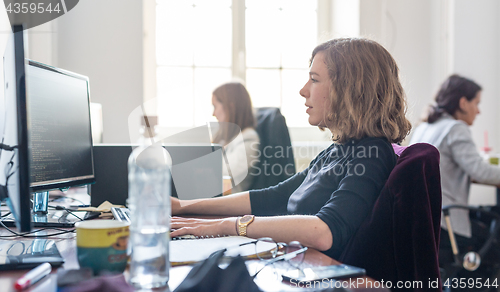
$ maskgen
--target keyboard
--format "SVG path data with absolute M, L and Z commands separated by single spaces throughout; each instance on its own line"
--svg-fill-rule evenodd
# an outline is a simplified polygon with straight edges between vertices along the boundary
M 115 219 L 115 220 L 128 222 L 129 224 L 131 221 L 130 216 L 130 212 L 128 208 L 124 208 L 112 207 L 111 210 L 112 213 Z
M 116 220 L 120 221 L 131 222 L 130 215 L 130 210 L 127 208 L 123 208 L 113 207 L 112 206 L 111 211 L 115 219 Z M 172 238 L 172 240 L 191 239 L 195 239 L 199 238 L 193 235 L 184 235 L 182 236 Z

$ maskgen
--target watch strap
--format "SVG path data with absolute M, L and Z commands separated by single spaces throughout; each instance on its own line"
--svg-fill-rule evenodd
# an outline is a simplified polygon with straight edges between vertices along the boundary
M 239 236 L 246 236 L 247 234 L 247 229 L 248 225 L 252 223 L 254 220 L 255 216 L 253 215 L 246 215 L 242 217 L 238 217 L 237 222 L 237 232 Z M 244 218 L 246 219 L 245 221 L 247 222 L 241 222 L 243 217 Z M 246 221 L 247 220 L 249 221 Z

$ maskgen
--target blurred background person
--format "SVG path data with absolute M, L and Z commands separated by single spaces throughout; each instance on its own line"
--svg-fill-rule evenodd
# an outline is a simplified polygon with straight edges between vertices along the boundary
M 223 163 L 223 175 L 231 177 L 234 186 L 230 192 L 235 193 L 248 190 L 252 183 L 254 178 L 251 174 L 250 168 L 258 163 L 259 159 L 259 150 L 260 140 L 255 128 L 255 120 L 252 108 L 252 104 L 249 93 L 243 84 L 239 82 L 234 81 L 220 85 L 213 91 L 212 102 L 214 109 L 213 116 L 215 116 L 219 123 L 219 128 L 213 139 L 213 143 L 221 144 L 224 148 L 225 156 Z M 241 138 L 237 136 L 241 132 Z
M 481 100 L 481 87 L 472 80 L 456 75 L 451 75 L 442 84 L 435 98 L 436 104 L 431 106 L 428 114 L 423 123 L 416 128 L 409 144 L 424 142 L 434 145 L 440 152 L 440 164 L 442 195 L 442 206 L 451 204 L 468 205 L 470 185 L 472 181 L 485 184 L 500 185 L 500 168 L 489 164 L 482 158 L 474 142 L 469 128 L 473 123 L 479 111 L 479 104 Z M 487 232 L 486 228 L 480 221 L 470 219 L 468 210 L 452 209 L 450 213 L 452 225 L 459 248 L 478 247 L 486 236 Z M 441 247 L 451 247 L 443 216 L 441 224 Z

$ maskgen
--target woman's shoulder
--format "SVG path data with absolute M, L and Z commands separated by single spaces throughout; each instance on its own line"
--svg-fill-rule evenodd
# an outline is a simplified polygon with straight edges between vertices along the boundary
M 446 114 L 433 123 L 423 123 L 429 126 L 434 128 L 439 131 L 444 131 L 442 130 L 448 131 L 455 127 L 463 128 L 467 128 L 468 127 L 466 123 L 464 121 L 456 119 L 451 116 L 447 114 Z
M 390 142 L 384 137 L 364 137 L 364 138 L 357 140 L 351 140 L 352 145 L 359 149 L 361 152 L 363 147 L 375 147 L 379 148 L 383 150 L 392 151 L 392 146 Z
M 243 136 L 244 140 L 248 140 L 259 141 L 259 136 L 255 129 L 251 127 L 247 127 L 241 132 Z
M 468 124 L 464 121 L 460 120 L 450 117 L 444 117 L 433 123 L 428 125 L 433 128 L 433 130 L 441 135 L 445 135 L 449 137 L 456 136 L 460 136 L 466 133 L 471 133 Z
M 317 158 L 321 158 L 321 157 L 326 155 L 338 157 L 347 155 L 352 158 L 356 158 L 365 157 L 369 153 L 377 153 L 376 157 L 379 157 L 379 153 L 382 154 L 380 157 L 387 157 L 395 154 L 392 146 L 390 142 L 384 137 L 365 137 L 360 139 L 352 139 L 342 144 L 338 144 L 334 143 L 327 148 L 318 155 Z
M 451 142 L 457 140 L 472 140 L 472 137 L 471 132 L 469 126 L 466 122 L 459 120 L 458 120 L 454 123 L 450 125 L 448 130 L 447 131 L 448 142 Z

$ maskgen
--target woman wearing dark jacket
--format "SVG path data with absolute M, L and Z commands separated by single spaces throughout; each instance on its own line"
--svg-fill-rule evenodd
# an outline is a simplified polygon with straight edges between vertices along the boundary
M 273 187 L 241 193 L 220 198 L 185 201 L 172 198 L 172 214 L 213 214 L 235 216 L 222 219 L 207 220 L 199 219 L 172 218 L 172 237 L 188 234 L 208 236 L 215 235 L 244 235 L 254 238 L 271 237 L 276 241 L 288 242 L 296 240 L 309 247 L 317 249 L 334 258 L 338 257 L 371 210 L 396 162 L 396 158 L 391 144 L 402 141 L 412 127 L 405 116 L 406 104 L 405 95 L 399 80 L 397 65 L 391 55 L 378 43 L 365 39 L 348 38 L 331 40 L 316 47 L 313 52 L 310 64 L 309 80 L 300 91 L 311 125 L 331 130 L 333 144 L 318 155 L 304 171 Z

